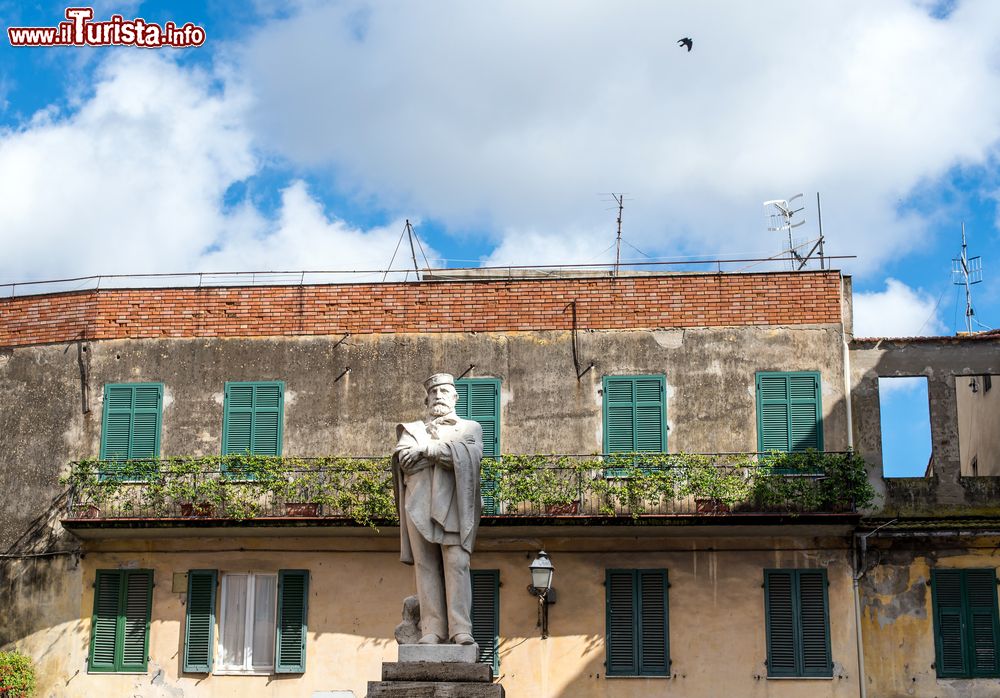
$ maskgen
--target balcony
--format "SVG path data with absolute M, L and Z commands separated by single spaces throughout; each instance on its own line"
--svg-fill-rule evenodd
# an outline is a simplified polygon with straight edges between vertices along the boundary
M 527 524 L 647 523 L 711 519 L 717 522 L 748 523 L 750 519 L 775 520 L 849 516 L 871 504 L 874 493 L 867 479 L 864 460 L 852 453 L 787 453 L 556 455 L 510 455 L 482 461 L 484 525 Z M 69 486 L 69 508 L 64 523 L 70 528 L 165 525 L 393 525 L 397 523 L 389 458 L 216 456 L 118 462 L 94 460 L 75 462 L 61 482 Z

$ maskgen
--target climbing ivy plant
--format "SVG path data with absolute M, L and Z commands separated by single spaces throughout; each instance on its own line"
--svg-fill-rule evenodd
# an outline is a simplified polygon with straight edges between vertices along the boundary
M 825 453 L 810 451 L 801 453 L 699 455 L 642 453 L 586 456 L 508 455 L 482 461 L 482 480 L 490 482 L 497 511 L 506 516 L 586 513 L 590 515 L 639 517 L 652 512 L 678 512 L 677 502 L 710 502 L 713 511 L 740 511 L 839 512 L 867 508 L 876 496 L 868 480 L 864 459 L 853 453 Z M 389 458 L 222 456 L 159 459 L 111 463 L 94 460 L 76 462 L 61 482 L 71 487 L 75 505 L 96 508 L 104 518 L 130 517 L 207 516 L 240 520 L 281 515 L 284 503 L 314 503 L 319 515 L 344 518 L 367 526 L 398 523 Z

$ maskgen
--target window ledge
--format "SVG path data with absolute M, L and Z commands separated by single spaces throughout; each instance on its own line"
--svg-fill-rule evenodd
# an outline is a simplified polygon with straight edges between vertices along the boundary
M 766 679 L 769 680 L 785 681 L 792 680 L 802 680 L 813 681 L 817 680 L 822 681 L 830 681 L 835 678 L 832 676 L 767 676 Z
M 672 674 L 628 675 L 613 675 L 605 674 L 604 678 L 609 679 L 672 679 Z
M 235 676 L 269 676 L 274 673 L 273 667 L 263 667 L 254 670 L 234 669 L 217 669 L 212 672 L 212 675 Z

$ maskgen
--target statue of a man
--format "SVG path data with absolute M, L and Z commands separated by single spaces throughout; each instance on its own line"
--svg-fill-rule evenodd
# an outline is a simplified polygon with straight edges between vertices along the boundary
M 455 412 L 458 397 L 451 374 L 438 373 L 425 380 L 427 415 L 425 420 L 397 425 L 397 442 L 392 458 L 396 502 L 400 520 L 402 562 L 414 566 L 420 609 L 421 644 L 472 644 L 470 558 L 473 550 L 481 514 L 480 465 L 483 449 L 482 429 L 479 423 L 459 418 Z

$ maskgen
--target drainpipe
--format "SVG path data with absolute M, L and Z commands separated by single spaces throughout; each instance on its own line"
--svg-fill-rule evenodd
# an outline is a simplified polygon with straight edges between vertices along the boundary
M 864 576 L 867 562 L 867 538 L 881 529 L 894 523 L 898 519 L 894 519 L 865 534 L 859 534 L 855 528 L 853 537 L 854 567 L 852 584 L 855 609 L 856 635 L 856 642 L 858 661 L 860 698 L 867 698 L 866 681 L 866 675 L 863 652 L 859 583 L 860 579 Z
M 866 685 L 866 674 L 864 661 L 859 588 L 860 570 L 860 563 L 861 555 L 858 550 L 859 538 L 863 548 L 866 544 L 866 539 L 860 536 L 855 532 L 853 539 L 855 569 L 852 575 L 852 583 L 855 614 L 856 636 L 856 643 L 859 677 L 860 698 L 867 698 Z

